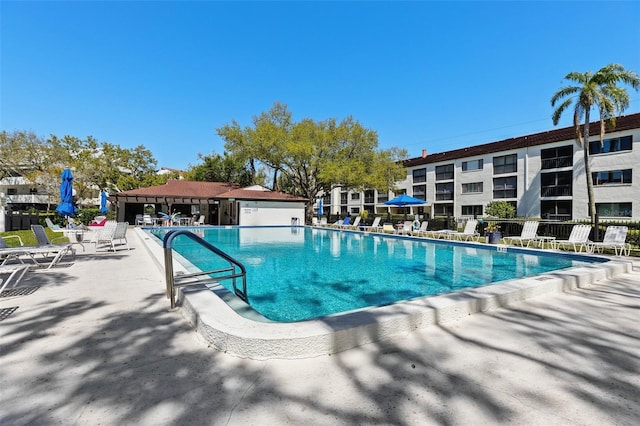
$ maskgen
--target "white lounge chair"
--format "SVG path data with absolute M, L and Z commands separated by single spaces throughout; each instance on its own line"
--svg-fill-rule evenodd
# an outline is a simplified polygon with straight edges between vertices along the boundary
M 525 241 L 528 248 L 532 241 L 541 241 L 537 234 L 539 223 L 538 221 L 526 221 L 523 226 L 522 231 L 520 236 L 515 236 L 503 237 L 503 240 L 507 243 L 519 243 L 523 247 L 525 247 Z
M 423 221 L 420 225 L 420 226 L 417 230 L 413 230 L 412 233 L 415 236 L 426 236 L 427 234 L 428 225 L 428 221 Z
M 554 240 L 553 244 L 555 249 L 568 248 L 572 248 L 576 253 L 581 252 L 583 248 L 587 251 L 590 243 L 589 236 L 591 229 L 591 225 L 574 225 L 568 239 L 566 240 Z
M 464 228 L 462 232 L 458 232 L 452 231 L 444 233 L 450 239 L 456 239 L 460 240 L 467 241 L 472 238 L 480 235 L 476 231 L 477 223 L 478 223 L 476 219 L 469 219 L 466 223 Z
M 4 265 L 0 266 L 0 275 L 8 274 L 9 276 L 3 280 L 0 279 L 0 293 L 15 279 L 16 286 L 22 279 L 28 270 L 29 269 L 28 265 L 21 264 L 19 265 Z
M 596 251 L 601 253 L 605 248 L 614 250 L 616 256 L 629 255 L 631 250 L 630 245 L 626 243 L 626 237 L 628 230 L 628 226 L 607 226 L 602 242 L 590 242 L 588 245 L 588 251 L 592 252 Z
M 53 223 L 51 219 L 47 217 L 46 219 L 45 217 L 45 222 L 48 228 L 55 232 L 62 232 L 64 228 L 63 228 L 58 225 Z
M 379 216 L 375 218 L 371 226 L 364 226 L 363 229 L 366 232 L 377 232 L 381 230 L 382 228 L 380 225 L 381 217 Z

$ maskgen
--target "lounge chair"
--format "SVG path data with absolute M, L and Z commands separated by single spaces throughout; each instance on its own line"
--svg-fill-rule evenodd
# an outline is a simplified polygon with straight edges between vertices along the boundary
M 45 218 L 45 222 L 48 228 L 55 232 L 62 232 L 64 228 L 63 228 L 56 224 L 54 224 L 50 218 Z
M 428 221 L 423 221 L 418 229 L 412 231 L 412 235 L 417 236 L 426 236 L 427 234 L 428 225 Z
M 537 233 L 539 222 L 537 221 L 526 221 L 523 226 L 520 236 L 515 236 L 503 237 L 503 240 L 507 243 L 511 242 L 515 244 L 519 242 L 522 247 L 525 247 L 524 243 L 526 242 L 526 247 L 528 247 L 532 241 L 541 241 L 540 237 L 538 237 Z
M 372 225 L 368 226 L 364 226 L 363 229 L 366 232 L 377 232 L 381 230 L 382 228 L 380 225 L 381 217 L 379 216 L 374 219 Z
M 335 227 L 341 228 L 343 226 L 349 225 L 351 220 L 351 218 L 350 216 L 346 216 L 343 220 L 339 220 L 335 222 L 330 226 Z
M 469 219 L 466 223 L 464 228 L 462 232 L 450 231 L 445 233 L 446 237 L 450 239 L 457 239 L 463 241 L 467 241 L 472 238 L 480 235 L 476 231 L 477 223 L 478 223 L 476 219 Z
M 58 244 L 53 242 L 59 238 L 67 238 L 65 237 L 57 237 L 52 240 L 50 240 L 45 231 L 44 227 L 40 225 L 31 225 L 31 229 L 37 241 L 37 246 L 33 248 L 23 247 L 21 249 L 27 249 L 32 257 L 35 254 L 41 254 L 46 258 L 53 254 L 54 258 L 48 263 L 48 268 L 55 266 L 65 256 L 70 253 L 75 257 L 75 250 L 72 246 L 72 244 L 67 242 Z
M 404 221 L 402 225 L 398 227 L 398 233 L 401 234 L 405 235 L 409 235 L 412 233 L 413 221 Z
M 99 249 L 101 244 L 106 245 L 115 252 L 117 245 L 125 245 L 127 250 L 130 250 L 126 236 L 129 224 L 126 222 L 109 221 L 105 226 L 105 228 L 102 233 L 101 231 L 94 242 L 96 245 L 96 250 Z
M 395 233 L 396 231 L 396 230 L 393 225 L 394 224 L 389 223 L 385 223 L 382 227 L 382 232 L 385 233 Z
M 325 217 L 321 217 L 319 223 L 320 226 L 327 226 L 327 218 Z
M 593 253 L 594 251 L 601 252 L 605 249 L 613 249 L 616 256 L 629 255 L 631 250 L 630 245 L 626 243 L 626 237 L 628 230 L 628 226 L 607 226 L 602 242 L 590 242 L 588 245 L 588 251 Z
M 338 226 L 342 229 L 358 229 L 359 224 L 361 220 L 361 218 L 362 217 L 358 216 L 354 219 L 354 221 L 355 222 L 344 225 L 345 224 Z
M 4 265 L 0 266 L 0 275 L 8 274 L 9 276 L 5 279 L 0 281 L 0 293 L 15 279 L 16 286 L 22 279 L 28 270 L 29 269 L 28 265 L 20 264 L 22 265 Z
M 193 222 L 193 225 L 197 226 L 201 226 L 205 224 L 205 216 L 201 214 L 197 220 Z
M 582 252 L 583 247 L 587 251 L 590 243 L 589 236 L 591 229 L 591 225 L 574 225 L 568 239 L 566 240 L 554 240 L 553 243 L 555 249 L 568 248 L 573 248 L 575 253 Z

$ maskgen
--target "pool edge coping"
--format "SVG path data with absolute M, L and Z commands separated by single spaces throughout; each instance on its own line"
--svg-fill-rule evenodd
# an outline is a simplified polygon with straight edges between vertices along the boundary
M 181 314 L 192 324 L 201 338 L 211 347 L 235 356 L 259 360 L 282 358 L 287 359 L 308 358 L 341 352 L 360 346 L 398 336 L 405 335 L 416 330 L 457 320 L 473 314 L 511 305 L 541 295 L 585 287 L 596 281 L 609 278 L 632 271 L 632 261 L 609 259 L 607 262 L 545 273 L 537 276 L 501 282 L 495 284 L 442 295 L 426 297 L 379 307 L 293 323 L 257 322 L 241 316 L 209 289 L 199 286 L 183 289 L 179 293 Z M 164 275 L 164 261 L 162 247 L 156 243 L 148 244 L 150 238 L 136 227 L 137 234 Z M 176 273 L 180 269 L 180 265 L 174 265 Z

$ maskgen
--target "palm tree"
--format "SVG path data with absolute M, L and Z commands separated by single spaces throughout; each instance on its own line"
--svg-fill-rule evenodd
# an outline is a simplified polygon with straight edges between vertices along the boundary
M 564 99 L 555 110 L 552 116 L 553 124 L 557 125 L 562 113 L 575 102 L 574 107 L 573 123 L 576 143 L 583 148 L 589 207 L 589 212 L 592 223 L 595 223 L 596 212 L 593 188 L 593 181 L 589 161 L 589 134 L 590 114 L 592 107 L 598 111 L 600 120 L 600 142 L 603 142 L 606 126 L 615 127 L 615 118 L 623 112 L 629 105 L 629 96 L 627 90 L 616 85 L 622 83 L 629 85 L 637 91 L 640 87 L 640 79 L 635 72 L 627 70 L 622 66 L 617 64 L 611 64 L 602 68 L 595 73 L 587 72 L 583 73 L 571 72 L 564 79 L 577 84 L 563 87 L 555 93 L 551 99 L 551 104 L 554 108 L 557 102 Z M 580 119 L 585 118 L 581 129 Z

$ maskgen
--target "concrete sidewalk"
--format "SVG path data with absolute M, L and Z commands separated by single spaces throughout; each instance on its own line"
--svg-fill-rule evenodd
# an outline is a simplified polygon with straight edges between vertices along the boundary
M 517 305 L 511 309 L 499 309 L 335 355 L 309 359 L 257 361 L 235 358 L 205 346 L 178 310 L 172 312 L 164 295 L 164 278 L 136 235 L 130 232 L 131 251 L 95 252 L 92 247 L 78 253 L 73 265 L 28 273 L 20 286 L 33 293 L 0 298 L 0 308 L 5 313 L 0 322 L 0 425 L 126 425 L 281 425 L 285 424 L 436 425 L 524 424 L 529 425 L 640 425 L 640 265 L 637 261 L 632 273 L 569 293 L 546 295 Z

